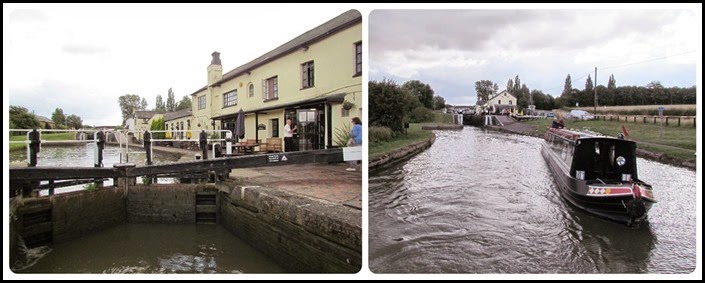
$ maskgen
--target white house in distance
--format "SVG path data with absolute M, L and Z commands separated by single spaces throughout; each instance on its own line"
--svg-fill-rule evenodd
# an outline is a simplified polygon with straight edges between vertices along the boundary
M 517 109 L 517 98 L 507 91 L 505 89 L 499 93 L 491 97 L 486 103 L 486 107 L 490 107 L 490 112 L 499 114 L 498 112 L 502 110 L 507 109 L 512 112 Z

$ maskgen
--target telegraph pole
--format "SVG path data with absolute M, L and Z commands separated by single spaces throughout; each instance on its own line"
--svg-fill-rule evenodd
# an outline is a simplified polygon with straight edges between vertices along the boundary
M 597 67 L 595 67 L 595 76 L 594 93 L 594 111 L 593 115 L 597 115 L 596 109 L 597 107 Z

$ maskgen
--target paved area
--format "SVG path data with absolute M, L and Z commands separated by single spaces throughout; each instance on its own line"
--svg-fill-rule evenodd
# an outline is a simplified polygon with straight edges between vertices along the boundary
M 532 125 L 515 121 L 515 120 L 507 116 L 499 115 L 495 116 L 505 125 L 503 126 L 487 126 L 497 130 L 519 134 L 533 136 L 542 137 L 545 130 L 539 131 Z
M 348 163 L 339 163 L 337 164 L 308 164 L 286 165 L 231 170 L 230 178 L 238 181 L 245 185 L 258 185 L 271 188 L 276 188 L 293 193 L 340 204 L 362 210 L 362 178 L 361 165 L 357 166 L 356 171 L 346 171 Z M 177 154 L 181 154 L 181 160 L 194 160 L 195 154 L 201 151 L 196 151 L 170 147 L 155 147 L 153 149 Z
M 233 169 L 230 174 L 230 178 L 238 180 L 247 185 L 257 185 L 284 190 L 293 193 L 340 204 L 362 210 L 362 176 L 359 164 L 356 171 L 346 171 L 347 163 L 338 164 L 306 164 L 262 167 L 247 169 Z

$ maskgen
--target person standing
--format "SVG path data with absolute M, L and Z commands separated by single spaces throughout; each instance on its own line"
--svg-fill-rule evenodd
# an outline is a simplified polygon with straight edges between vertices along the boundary
M 292 121 L 289 117 L 288 118 L 284 127 L 284 141 L 285 145 L 284 150 L 285 152 L 289 152 L 294 151 L 293 148 L 293 135 L 297 130 L 297 128 L 295 124 L 292 129 L 291 125 Z
M 350 133 L 350 139 L 348 143 L 349 146 L 362 146 L 362 123 L 359 117 L 354 117 L 351 122 L 354 124 Z M 347 162 L 349 162 L 349 167 L 345 170 L 350 171 L 355 171 L 357 164 L 357 160 L 352 160 Z

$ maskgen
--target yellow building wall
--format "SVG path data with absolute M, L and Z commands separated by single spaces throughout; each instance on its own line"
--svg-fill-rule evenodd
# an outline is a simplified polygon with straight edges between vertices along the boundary
M 516 105 L 517 103 L 517 98 L 512 95 L 506 92 L 505 92 L 503 93 L 502 93 L 498 96 L 494 98 L 489 100 L 488 107 L 489 105 L 498 104 L 509 104 L 510 99 L 512 101 L 512 105 Z M 501 102 L 501 103 L 498 102 L 502 101 Z
M 192 96 L 192 106 L 191 129 L 198 132 L 202 130 L 212 130 L 211 122 L 210 118 L 214 116 L 213 110 L 217 108 L 212 106 L 213 100 L 212 96 L 210 95 L 211 89 L 219 90 L 218 86 L 213 88 L 208 88 L 205 90 L 199 92 L 194 96 Z M 206 108 L 198 110 L 198 97 L 205 96 L 206 98 Z
M 330 95 L 347 92 L 345 99 L 356 104 L 350 111 L 349 117 L 341 117 L 342 104 L 335 104 L 332 108 L 332 130 L 338 128 L 349 122 L 352 117 L 362 117 L 362 75 L 354 76 L 355 72 L 355 43 L 361 42 L 362 33 L 361 24 L 357 24 L 311 45 L 307 50 L 300 49 L 250 71 L 250 75 L 246 73 L 227 81 L 218 88 L 213 88 L 212 95 L 207 97 L 206 109 L 198 111 L 198 96 L 205 94 L 207 90 L 201 92 L 192 100 L 194 120 L 202 119 L 206 120 L 213 116 L 233 114 L 242 109 L 247 111 L 305 100 L 323 95 Z M 278 78 L 278 100 L 263 101 L 263 81 L 275 76 Z M 302 64 L 314 60 L 314 87 L 302 89 Z M 237 89 L 238 99 L 237 105 L 223 108 L 223 94 Z M 252 129 L 255 123 L 254 115 L 247 115 L 246 120 L 246 129 Z M 267 111 L 268 114 L 259 116 L 260 123 L 275 118 L 272 111 Z M 268 125 L 268 131 L 260 131 L 259 138 L 263 140 L 272 135 Z M 280 128 L 284 127 L 283 111 L 277 111 L 280 119 Z M 254 84 L 254 96 L 249 97 L 249 84 Z M 246 131 L 247 138 L 254 138 L 254 131 Z
M 179 131 L 184 130 L 188 130 L 189 120 L 192 120 L 191 115 L 186 117 L 179 118 L 173 120 L 165 121 L 165 130 L 172 130 L 172 126 L 173 124 L 175 136 L 170 133 L 170 138 L 174 139 L 175 138 L 179 138 L 178 133 L 176 130 L 177 123 L 179 126 Z M 198 134 L 201 130 L 195 131 L 193 125 L 193 121 L 191 121 L 191 133 L 190 138 L 193 139 L 193 138 L 198 139 Z M 183 133 L 183 138 L 185 139 L 189 138 L 188 133 Z M 181 127 L 181 122 L 183 122 L 183 130 Z
M 163 117 L 163 114 L 155 114 L 153 117 L 148 120 L 146 124 L 143 123 L 143 119 L 136 119 L 135 124 L 135 132 L 134 130 L 135 135 L 139 140 L 143 140 L 143 135 L 146 130 L 150 130 L 151 125 L 154 120 Z
M 252 70 L 249 75 L 245 73 L 222 84 L 219 91 L 214 93 L 213 106 L 222 110 L 219 115 L 234 113 L 242 107 L 244 111 L 307 99 L 324 94 L 332 94 L 354 90 L 361 91 L 361 76 L 353 77 L 355 64 L 354 43 L 361 41 L 361 24 L 354 26 L 313 44 L 305 51 L 301 49 Z M 278 76 L 278 100 L 263 101 L 263 80 Z M 314 87 L 302 89 L 302 75 L 301 64 L 314 60 Z M 222 94 L 229 92 L 238 89 L 238 103 L 236 107 L 223 108 Z M 251 82 L 255 88 L 255 93 L 254 97 L 249 97 L 247 87 Z
M 256 130 L 257 126 L 255 116 L 254 114 L 247 114 L 245 121 L 245 139 L 254 139 L 258 133 L 258 138 L 262 142 L 266 142 L 266 138 L 272 137 L 272 126 L 271 119 L 279 119 L 279 125 L 278 127 L 279 131 L 279 137 L 283 139 L 283 128 L 285 124 L 284 115 L 284 110 L 275 110 L 273 111 L 269 111 L 265 114 L 259 114 L 257 119 L 258 119 L 259 124 L 264 124 L 266 128 L 265 130 Z

